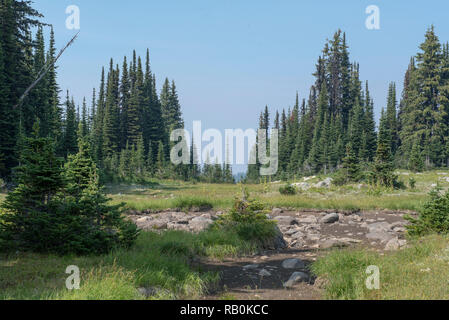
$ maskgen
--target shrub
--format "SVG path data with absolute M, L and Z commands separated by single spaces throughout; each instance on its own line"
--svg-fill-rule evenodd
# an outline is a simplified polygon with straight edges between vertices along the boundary
M 414 190 L 416 186 L 416 180 L 412 177 L 410 177 L 409 180 L 409 185 L 410 189 Z
M 225 229 L 236 233 L 242 239 L 249 241 L 253 241 L 261 243 L 268 239 L 273 238 L 277 233 L 275 222 L 271 220 L 267 217 L 268 209 L 266 205 L 254 199 L 250 199 L 246 190 L 242 190 L 243 195 L 242 199 L 235 199 L 234 205 L 229 212 L 221 216 L 217 219 L 211 229 Z
M 409 234 L 413 236 L 420 236 L 433 233 L 444 234 L 449 234 L 449 190 L 444 194 L 440 194 L 440 189 L 436 188 L 430 192 L 431 199 L 426 203 L 425 203 L 422 211 L 417 219 L 409 216 L 404 217 L 412 223 L 407 227 Z
M 281 186 L 279 189 L 280 194 L 285 195 L 295 195 L 297 192 L 296 188 L 289 184 L 288 184 L 284 186 Z

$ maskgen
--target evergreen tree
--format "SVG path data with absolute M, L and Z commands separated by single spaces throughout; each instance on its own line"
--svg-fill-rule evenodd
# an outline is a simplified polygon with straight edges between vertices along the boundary
M 67 90 L 66 103 L 65 102 L 66 108 L 65 128 L 64 137 L 64 156 L 66 157 L 71 154 L 77 153 L 77 130 L 76 115 L 75 106 L 74 102 L 70 100 L 69 96 L 69 92 Z

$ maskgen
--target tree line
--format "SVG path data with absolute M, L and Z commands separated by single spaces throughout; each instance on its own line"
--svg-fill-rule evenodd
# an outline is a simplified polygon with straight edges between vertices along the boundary
M 294 107 L 275 112 L 273 123 L 267 107 L 259 116 L 259 128 L 263 129 L 274 128 L 279 130 L 279 170 L 276 177 L 287 179 L 292 177 L 317 173 L 330 173 L 351 167 L 372 175 L 374 179 L 388 179 L 377 171 L 388 169 L 387 177 L 394 168 L 407 168 L 415 171 L 449 166 L 449 49 L 448 43 L 441 45 L 432 25 L 428 30 L 416 56 L 412 57 L 404 78 L 404 87 L 399 103 L 394 82 L 389 84 L 387 105 L 382 110 L 379 124 L 377 130 L 373 110 L 374 104 L 369 89 L 368 81 L 363 83 L 359 76 L 359 64 L 350 60 L 345 32 L 338 30 L 331 40 L 327 41 L 316 65 L 315 83 L 311 86 L 308 99 L 300 100 L 297 93 Z M 258 171 L 260 163 L 248 167 L 248 179 L 259 180 Z
M 160 93 L 157 92 L 155 74 L 151 71 L 149 49 L 144 60 L 133 51 L 131 59 L 124 57 L 119 67 L 111 58 L 108 69 L 102 68 L 99 87 L 93 90 L 92 96 L 89 102 L 84 97 L 81 107 L 76 105 L 68 90 L 63 95 L 57 81 L 57 67 L 53 64 L 56 54 L 54 32 L 50 25 L 50 36 L 48 50 L 44 38 L 44 29 L 48 26 L 41 22 L 42 15 L 32 8 L 29 1 L 1 0 L 0 19 L 0 178 L 13 181 L 15 168 L 20 164 L 20 154 L 24 147 L 24 140 L 34 134 L 33 125 L 38 121 L 39 137 L 50 138 L 55 145 L 56 155 L 65 159 L 78 152 L 78 140 L 85 137 L 90 145 L 91 156 L 98 167 L 103 181 L 135 181 L 153 177 L 216 182 L 233 182 L 232 171 L 230 165 L 212 164 L 173 165 L 170 160 L 170 151 L 175 142 L 170 141 L 170 131 L 185 127 L 175 82 L 165 79 Z M 49 71 L 24 100 L 19 104 L 20 97 L 26 89 L 36 78 L 44 67 L 50 65 Z M 189 157 L 197 159 L 196 150 L 192 140 Z M 37 30 L 34 37 L 32 30 Z

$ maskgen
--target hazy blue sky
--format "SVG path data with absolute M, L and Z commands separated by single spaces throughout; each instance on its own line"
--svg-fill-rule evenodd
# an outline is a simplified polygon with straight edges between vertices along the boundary
M 176 81 L 186 125 L 189 130 L 193 120 L 202 120 L 204 128 L 249 128 L 257 126 L 259 113 L 266 104 L 272 110 L 292 106 L 297 89 L 301 98 L 308 96 L 316 61 L 326 40 L 339 28 L 346 32 L 352 61 L 360 62 L 361 80 L 369 80 L 372 95 L 374 99 L 377 118 L 385 102 L 389 82 L 394 80 L 401 91 L 403 78 L 410 56 L 415 55 L 427 29 L 433 23 L 441 41 L 449 41 L 448 0 L 418 1 L 412 0 L 331 0 L 299 1 L 249 0 L 231 1 L 197 0 L 161 1 L 136 0 L 124 1 L 98 0 L 37 0 L 34 5 L 45 15 L 45 21 L 54 25 L 58 49 L 76 32 L 65 28 L 66 6 L 74 4 L 81 10 L 81 32 L 78 40 L 59 61 L 59 82 L 63 90 L 69 89 L 79 103 L 85 94 L 89 102 L 93 86 L 98 88 L 101 66 L 107 66 L 110 56 L 121 64 L 124 55 L 130 56 L 134 48 L 143 57 L 146 47 L 150 49 L 152 70 L 156 73 L 159 90 L 165 76 Z M 377 5 L 380 9 L 380 30 L 367 30 L 365 8 L 370 5 Z

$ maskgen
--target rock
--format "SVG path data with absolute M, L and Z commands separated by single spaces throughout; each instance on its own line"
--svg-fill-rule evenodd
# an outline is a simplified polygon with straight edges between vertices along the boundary
M 317 234 L 311 233 L 309 234 L 307 234 L 307 239 L 311 241 L 319 241 L 321 236 L 319 235 L 321 234 Z
M 333 248 L 336 247 L 340 247 L 340 243 L 337 241 L 333 239 L 328 239 L 319 244 L 320 248 L 327 249 Z
M 304 177 L 303 180 L 306 181 L 313 179 L 317 178 L 315 177 L 317 176 L 310 176 L 308 177 Z
M 292 225 L 297 224 L 297 222 L 295 218 L 288 216 L 278 216 L 273 219 L 279 223 L 277 224 L 284 225 Z
M 299 230 L 300 229 L 291 228 L 284 232 L 284 234 L 290 236 L 298 232 Z
M 314 216 L 312 215 L 308 215 L 310 216 L 303 216 L 297 219 L 297 222 L 302 223 L 317 223 L 318 221 L 318 219 Z
M 297 231 L 297 232 L 291 235 L 291 236 L 293 239 L 297 239 L 305 237 L 305 234 L 300 231 Z
M 248 270 L 253 270 L 258 268 L 260 266 L 257 264 L 249 264 L 251 265 L 247 265 L 243 266 L 243 270 L 247 271 Z
M 276 225 L 276 235 L 273 240 L 272 243 L 271 247 L 275 249 L 275 250 L 288 248 L 287 247 L 287 243 L 284 238 L 282 233 Z
M 137 218 L 136 223 L 139 224 L 144 223 L 152 219 L 149 217 L 143 217 L 138 219 Z
M 176 230 L 189 231 L 188 225 L 188 221 L 185 221 L 185 223 L 173 222 L 169 222 L 167 225 L 167 229 L 170 230 Z
M 298 183 L 294 183 L 290 185 L 304 191 L 309 189 L 310 188 L 310 184 L 305 182 L 302 182 Z
M 354 221 L 359 222 L 360 222 L 364 219 L 360 216 L 356 214 L 353 214 L 348 217 Z
M 167 290 L 155 287 L 143 288 L 145 287 L 139 287 L 137 290 L 141 295 L 147 298 L 161 294 L 168 295 L 171 293 Z
M 292 259 L 287 259 L 282 262 L 282 267 L 286 269 L 303 269 L 305 266 L 304 262 L 302 260 L 295 258 L 290 258 Z
M 283 214 L 283 209 L 277 208 L 273 208 L 272 211 L 272 215 L 276 216 L 281 214 L 282 212 Z
M 317 277 L 314 282 L 314 286 L 318 288 L 319 289 L 325 289 L 329 282 L 327 279 L 321 277 Z
M 383 243 L 385 243 L 392 239 L 393 237 L 394 236 L 386 232 L 376 231 L 374 232 L 370 232 L 366 234 L 366 238 L 372 240 L 379 240 Z
M 369 224 L 366 226 L 369 230 L 371 232 L 386 232 L 390 230 L 391 228 L 390 224 L 387 222 L 378 222 L 370 224 Z
M 208 228 L 213 222 L 211 219 L 204 217 L 199 216 L 201 217 L 196 217 L 192 219 L 189 223 L 189 226 L 192 231 L 199 232 L 204 230 Z
M 406 228 L 404 227 L 397 227 L 393 228 L 393 231 L 398 233 L 402 233 L 406 232 Z
M 294 272 L 290 277 L 288 281 L 283 284 L 284 287 L 289 288 L 293 287 L 296 283 L 304 282 L 308 281 L 309 277 L 306 273 L 302 272 Z
M 385 247 L 385 250 L 398 250 L 400 248 L 400 244 L 398 238 L 392 238 L 392 239 L 388 241 Z
M 329 187 L 330 187 L 333 180 L 332 178 L 326 178 L 326 179 L 315 184 L 314 187 L 318 188 Z
M 150 230 L 155 229 L 166 229 L 169 221 L 168 219 L 158 219 L 150 220 L 152 219 L 148 219 L 144 222 L 136 222 L 137 226 L 142 229 Z
M 320 223 L 333 223 L 339 220 L 339 215 L 336 213 L 330 213 L 320 219 Z
M 271 273 L 265 269 L 262 269 L 261 271 L 260 269 L 259 276 L 263 277 L 270 276 L 271 276 Z

